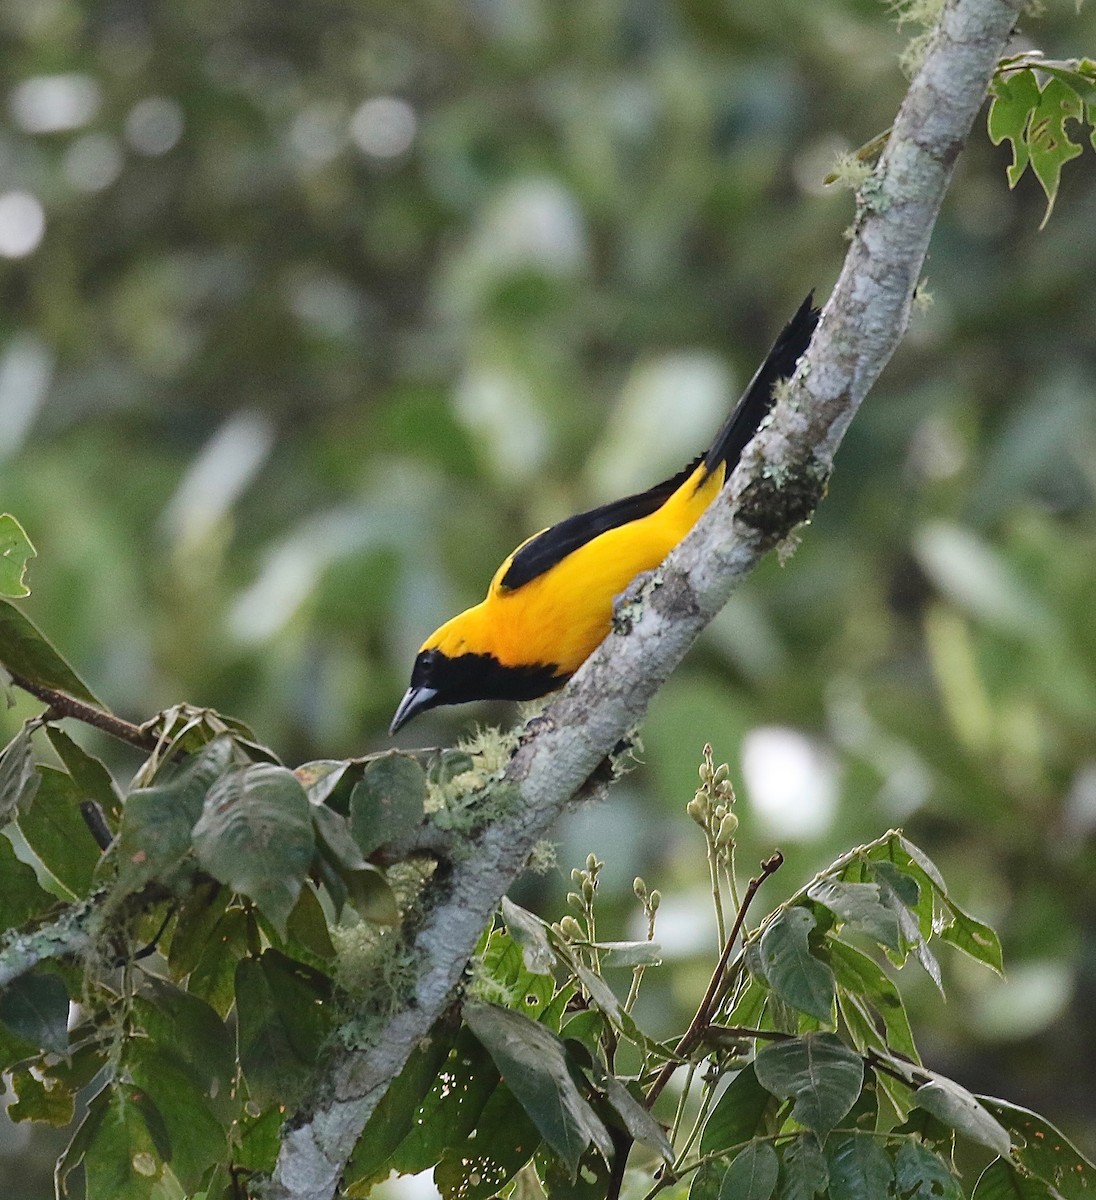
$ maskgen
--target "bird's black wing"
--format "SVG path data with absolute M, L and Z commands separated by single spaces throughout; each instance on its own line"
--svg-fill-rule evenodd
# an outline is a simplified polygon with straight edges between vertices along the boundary
M 570 554 L 604 532 L 647 516 L 657 510 L 685 481 L 702 460 L 698 459 L 673 477 L 647 490 L 564 519 L 532 538 L 514 553 L 509 567 L 501 581 L 501 587 L 510 590 L 517 589 L 546 572 Z

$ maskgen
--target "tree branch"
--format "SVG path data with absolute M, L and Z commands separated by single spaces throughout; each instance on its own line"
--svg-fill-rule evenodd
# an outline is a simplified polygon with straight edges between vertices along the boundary
M 144 750 L 154 750 L 159 740 L 154 733 L 122 719 L 107 711 L 86 703 L 64 692 L 33 681 L 11 672 L 10 678 L 13 685 L 27 692 L 48 705 L 47 720 L 68 717 L 98 728 L 116 738 Z
M 820 498 L 844 432 L 905 331 L 912 298 L 946 186 L 1024 0 L 949 0 L 897 117 L 887 148 L 861 193 L 854 238 L 804 364 L 718 499 L 654 576 L 629 593 L 616 613 L 615 630 L 546 712 L 530 724 L 504 778 L 521 796 L 513 811 L 484 828 L 453 868 L 442 897 L 426 915 L 412 942 L 419 974 L 409 996 L 369 1049 L 344 1053 L 333 1065 L 320 1098 L 288 1122 L 273 1179 L 263 1193 L 269 1200 L 329 1200 L 364 1124 L 417 1043 L 428 1033 L 460 981 L 478 937 L 540 838 L 625 733 L 643 718 L 650 699 L 738 584 L 773 546 L 810 515 Z

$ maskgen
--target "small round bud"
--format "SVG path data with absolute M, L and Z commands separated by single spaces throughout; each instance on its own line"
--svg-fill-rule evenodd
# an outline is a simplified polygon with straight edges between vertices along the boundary
M 647 895 L 647 888 L 645 882 L 642 877 L 636 876 L 633 882 L 633 891 L 635 896 L 642 901 L 646 899 Z
M 584 939 L 585 934 L 580 924 L 574 917 L 568 915 L 563 917 L 560 923 L 561 932 L 566 939 L 571 941 Z
M 595 883 L 592 880 L 588 879 L 583 882 L 581 890 L 584 901 L 588 904 L 593 900 L 596 889 Z
M 715 785 L 725 782 L 729 777 L 730 772 L 728 763 L 723 763 L 718 766 L 715 771 L 713 777 L 713 781 Z
M 698 795 L 690 801 L 687 806 L 687 813 L 697 824 L 703 828 L 706 824 L 706 805 Z
M 712 778 L 712 773 L 710 767 L 707 763 L 702 763 L 699 768 L 698 772 L 701 783 L 707 787 L 711 784 Z
M 650 893 L 648 900 L 648 908 L 653 913 L 659 908 L 661 901 L 661 892 L 657 889 L 653 889 Z
M 714 815 L 717 821 L 722 820 L 727 814 L 728 810 L 726 804 L 717 804 L 714 809 Z
M 733 839 L 739 824 L 738 816 L 732 812 L 728 812 L 721 820 L 715 842 L 716 846 L 722 848 L 729 844 Z
M 596 872 L 603 864 L 599 863 L 596 857 L 592 852 L 587 856 L 586 865 L 587 871 L 592 872 Z
M 717 798 L 731 803 L 735 803 L 736 797 L 733 786 L 729 780 L 726 780 L 717 785 L 715 790 Z
M 573 884 L 580 884 L 583 878 L 583 872 L 577 868 L 573 868 L 570 874 L 570 877 Z
M 567 902 L 571 906 L 581 910 L 583 906 L 582 896 L 574 892 L 569 892 L 567 896 Z

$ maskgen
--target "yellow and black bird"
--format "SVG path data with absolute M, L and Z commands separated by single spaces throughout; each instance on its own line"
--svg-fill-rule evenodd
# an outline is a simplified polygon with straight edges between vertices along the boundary
M 449 620 L 426 639 L 415 660 L 410 685 L 391 722 L 391 735 L 420 712 L 438 706 L 485 699 L 527 700 L 543 696 L 564 684 L 610 632 L 613 602 L 639 573 L 655 568 L 683 538 L 714 499 L 773 403 L 773 385 L 791 374 L 810 341 L 819 316 L 810 295 L 786 325 L 708 451 L 675 476 L 645 491 L 568 518 L 526 539 L 498 568 L 484 600 Z

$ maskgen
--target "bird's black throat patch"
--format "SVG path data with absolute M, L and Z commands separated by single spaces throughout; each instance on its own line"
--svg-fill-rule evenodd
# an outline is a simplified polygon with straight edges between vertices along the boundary
M 539 664 L 508 667 L 490 654 L 468 653 L 450 657 L 437 649 L 428 649 L 419 653 L 415 661 L 410 686 L 437 689 L 438 696 L 430 706 L 460 703 L 475 700 L 528 700 L 538 698 L 563 686 L 571 676 L 559 674 L 558 664 Z

